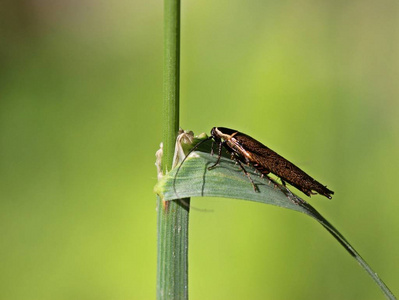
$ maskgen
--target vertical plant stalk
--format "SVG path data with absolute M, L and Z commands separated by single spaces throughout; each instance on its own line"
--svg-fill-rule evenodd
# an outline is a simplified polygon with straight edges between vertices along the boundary
M 188 229 L 189 207 L 189 199 L 166 202 L 158 197 L 157 201 L 158 223 L 157 227 L 158 241 L 157 266 L 157 300 L 172 299 L 188 299 Z M 179 84 L 180 50 L 180 0 L 164 0 L 164 51 L 163 116 L 163 147 L 162 170 L 165 175 L 172 168 L 174 148 L 179 127 Z

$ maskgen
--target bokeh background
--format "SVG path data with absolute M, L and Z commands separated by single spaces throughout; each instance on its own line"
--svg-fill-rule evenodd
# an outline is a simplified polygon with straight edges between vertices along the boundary
M 162 138 L 162 76 L 163 32 L 162 1 L 84 1 L 7 0 L 0 4 L 1 33 L 0 54 L 0 299 L 27 300 L 41 299 L 154 299 L 156 278 L 156 199 L 152 189 L 156 182 L 155 153 Z M 394 0 L 316 1 L 308 0 L 266 1 L 206 0 L 182 2 L 181 126 L 198 134 L 217 126 L 231 127 L 249 134 L 288 158 L 336 192 L 331 202 L 320 195 L 308 200 L 342 232 L 395 293 L 399 295 L 399 194 L 397 184 L 399 173 L 399 2 Z M 191 201 L 194 208 L 213 210 L 210 214 L 193 210 L 190 217 L 190 299 L 384 299 L 378 287 L 346 252 L 319 224 L 303 215 L 276 207 L 229 199 L 197 198 Z

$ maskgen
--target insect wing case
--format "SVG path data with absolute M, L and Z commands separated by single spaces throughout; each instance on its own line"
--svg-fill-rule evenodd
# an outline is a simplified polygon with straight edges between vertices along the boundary
M 225 141 L 225 146 L 228 151 L 236 153 L 238 157 L 241 161 L 252 165 L 260 172 L 265 175 L 269 174 L 270 172 L 281 178 L 283 181 L 287 182 L 309 196 L 315 191 L 322 195 L 323 195 L 330 199 L 333 192 L 310 176 L 302 170 L 272 150 L 253 138 L 241 132 L 231 129 L 221 127 L 211 131 L 214 133 L 222 132 L 221 136 Z

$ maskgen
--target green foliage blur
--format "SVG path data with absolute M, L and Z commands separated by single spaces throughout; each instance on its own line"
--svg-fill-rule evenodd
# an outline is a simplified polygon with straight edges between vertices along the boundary
M 6 1 L 1 4 L 0 79 L 0 299 L 26 300 L 67 299 L 154 299 L 156 275 L 156 198 L 152 189 L 156 182 L 155 153 L 161 141 L 163 28 L 162 1 L 21 1 Z M 338 228 L 382 278 L 395 294 L 399 295 L 399 194 L 396 184 L 399 177 L 399 3 L 395 1 L 222 1 L 182 1 L 181 82 L 181 126 L 198 134 L 217 126 L 231 127 L 253 136 L 284 156 L 335 191 L 332 201 L 318 195 L 308 200 Z M 377 286 L 333 238 L 319 224 L 303 215 L 274 207 L 229 199 L 196 198 L 191 201 L 194 208 L 213 210 L 210 214 L 193 209 L 190 218 L 190 299 L 384 299 Z

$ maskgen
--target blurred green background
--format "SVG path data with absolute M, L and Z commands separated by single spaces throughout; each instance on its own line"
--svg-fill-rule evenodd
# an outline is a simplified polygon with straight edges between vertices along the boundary
M 155 299 L 156 272 L 156 199 L 152 189 L 156 182 L 155 153 L 161 141 L 163 28 L 162 1 L 8 1 L 1 3 L 0 140 L 0 299 Z M 295 163 L 336 192 L 331 202 L 320 196 L 311 197 L 310 202 L 341 231 L 394 292 L 399 295 L 399 192 L 396 186 L 399 173 L 399 5 L 398 1 L 246 1 L 205 1 L 182 2 L 181 126 L 198 134 L 217 126 L 232 127 L 253 136 Z M 275 207 L 228 199 L 195 198 L 191 206 L 212 210 L 210 214 L 193 210 L 190 217 L 190 299 L 384 299 L 378 287 L 346 252 L 319 224 L 303 215 Z

